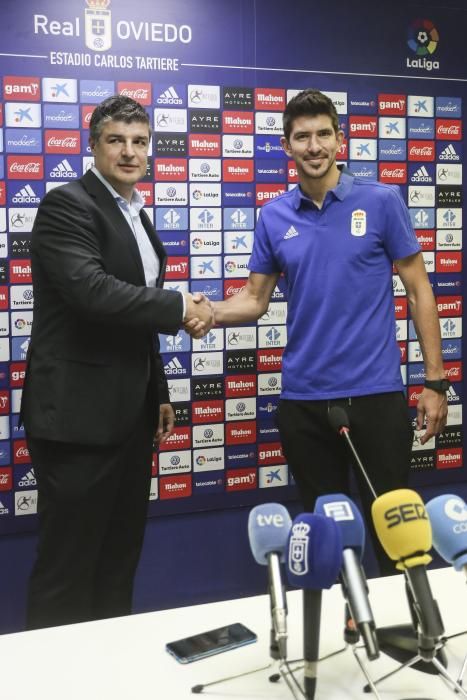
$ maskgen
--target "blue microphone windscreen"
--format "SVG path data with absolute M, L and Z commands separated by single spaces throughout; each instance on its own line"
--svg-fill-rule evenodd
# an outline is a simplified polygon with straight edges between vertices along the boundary
M 315 513 L 331 518 L 335 521 L 341 533 L 343 550 L 349 548 L 355 550 L 361 558 L 363 555 L 365 543 L 365 528 L 362 516 L 356 505 L 347 495 L 337 493 L 318 497 L 315 506 Z
M 431 521 L 433 541 L 433 546 L 443 559 L 452 564 L 459 570 L 467 563 L 467 505 L 460 497 L 452 494 L 445 494 L 434 498 L 426 504 L 426 510 Z
M 333 520 L 320 515 L 309 513 L 303 513 L 294 519 L 290 533 L 288 544 L 288 553 L 286 561 L 286 570 L 289 583 L 295 587 L 315 590 L 328 589 L 335 583 L 342 567 L 342 543 L 339 529 Z
M 267 555 L 270 553 L 278 553 L 281 557 L 281 561 L 284 561 L 284 554 L 286 549 L 287 541 L 291 525 L 291 519 L 287 510 L 283 505 L 275 503 L 260 504 L 250 511 L 248 523 L 248 534 L 251 551 L 257 563 L 261 565 L 267 565 Z

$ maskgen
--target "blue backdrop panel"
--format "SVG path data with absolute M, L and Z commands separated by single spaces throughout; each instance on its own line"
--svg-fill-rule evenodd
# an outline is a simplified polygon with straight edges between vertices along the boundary
M 422 447 L 416 435 L 412 461 L 413 485 L 454 486 L 465 479 L 462 419 L 462 325 L 464 277 L 462 255 L 464 116 L 466 90 L 464 44 L 467 14 L 461 3 L 394 3 L 383 18 L 379 7 L 367 1 L 334 3 L 332 16 L 327 8 L 302 0 L 285 7 L 276 0 L 223 3 L 214 0 L 142 2 L 130 6 L 122 0 L 72 0 L 65 4 L 52 1 L 18 3 L 2 2 L 0 136 L 0 532 L 21 531 L 35 525 L 37 500 L 35 476 L 18 416 L 33 307 L 29 250 L 32 224 L 41 198 L 52 187 L 78 178 L 92 163 L 87 143 L 89 119 L 95 104 L 117 91 L 133 96 L 147 108 L 154 130 L 150 167 L 141 188 L 151 217 L 170 255 L 166 287 L 203 292 L 215 300 L 239 291 L 245 281 L 256 216 L 263 203 L 296 184 L 296 172 L 280 148 L 281 114 L 287 100 L 298 90 L 312 85 L 327 92 L 335 103 L 346 138 L 340 157 L 358 175 L 399 185 L 408 205 L 439 305 L 446 368 L 452 381 L 449 424 L 444 434 Z M 273 421 L 280 390 L 281 355 L 285 342 L 286 294 L 282 280 L 274 293 L 268 313 L 256 324 L 212 331 L 203 341 L 193 341 L 181 331 L 176 338 L 161 336 L 163 357 L 178 422 L 173 436 L 154 460 L 150 515 L 167 514 L 231 507 L 294 497 L 295 493 Z M 420 351 L 399 279 L 394 278 L 395 316 L 411 415 L 424 382 Z

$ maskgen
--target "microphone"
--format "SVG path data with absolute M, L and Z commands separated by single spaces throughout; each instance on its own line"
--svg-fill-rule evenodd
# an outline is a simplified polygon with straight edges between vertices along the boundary
M 467 505 L 459 496 L 451 494 L 444 494 L 432 499 L 425 505 L 432 525 L 433 543 L 434 548 L 445 561 L 453 565 L 457 571 L 463 570 L 467 577 Z
M 377 535 L 389 558 L 396 562 L 396 568 L 405 574 L 411 596 L 416 625 L 421 637 L 419 654 L 425 661 L 433 658 L 434 641 L 445 632 L 437 603 L 433 598 L 426 571 L 426 566 L 432 559 L 428 552 L 432 545 L 432 535 L 430 522 L 423 502 L 418 493 L 409 489 L 400 489 L 385 493 L 375 500 L 372 506 L 372 515 Z
M 335 405 L 328 412 L 328 419 L 332 428 L 342 436 L 346 441 L 356 462 L 357 465 L 366 481 L 370 491 L 374 499 L 377 499 L 377 494 L 362 463 L 350 437 L 350 423 L 347 413 L 343 407 Z
M 317 663 L 319 655 L 319 645 L 322 589 L 328 589 L 335 583 L 342 565 L 342 543 L 339 529 L 333 520 L 317 514 L 302 513 L 293 520 L 288 542 L 286 565 L 287 577 L 290 585 L 303 589 L 303 628 L 304 660 L 304 685 L 306 698 L 313 700 L 315 694 L 317 678 Z
M 368 659 L 373 660 L 379 657 L 379 650 L 374 619 L 368 596 L 368 588 L 361 562 L 364 550 L 365 536 L 365 529 L 362 517 L 358 509 L 351 499 L 342 494 L 334 494 L 319 497 L 316 502 L 315 512 L 332 519 L 336 522 L 341 534 L 343 553 L 343 562 L 341 572 L 342 588 L 352 616 L 363 639 Z
M 271 611 L 274 635 L 279 649 L 280 658 L 285 659 L 287 655 L 287 607 L 281 572 L 280 563 L 284 561 L 284 556 L 291 524 L 291 518 L 286 508 L 282 504 L 270 503 L 256 506 L 250 511 L 248 523 L 248 532 L 250 547 L 254 558 L 259 565 L 268 565 L 269 592 L 271 603 Z

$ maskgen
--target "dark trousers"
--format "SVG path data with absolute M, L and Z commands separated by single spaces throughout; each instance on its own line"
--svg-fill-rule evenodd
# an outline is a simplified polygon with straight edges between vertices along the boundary
M 27 609 L 27 628 L 32 629 L 129 614 L 131 609 L 134 576 L 143 542 L 150 486 L 153 438 L 155 430 L 154 410 L 146 410 L 131 435 L 122 444 L 103 447 L 64 443 L 28 438 L 28 444 L 38 485 L 39 541 L 36 561 L 30 578 Z
M 284 453 L 297 485 L 300 497 L 306 510 L 312 512 L 317 496 L 336 493 L 349 494 L 349 466 L 354 461 L 345 440 L 329 425 L 328 412 L 333 405 L 343 406 L 350 420 L 350 435 L 375 491 L 379 495 L 390 490 L 407 487 L 409 472 L 413 433 L 404 396 L 400 391 L 346 399 L 323 401 L 303 401 L 281 400 L 276 416 Z M 381 573 L 395 573 L 394 565 L 389 560 L 380 545 L 374 529 L 371 514 L 372 494 L 358 467 L 354 463 L 354 471 L 362 503 L 364 515 Z

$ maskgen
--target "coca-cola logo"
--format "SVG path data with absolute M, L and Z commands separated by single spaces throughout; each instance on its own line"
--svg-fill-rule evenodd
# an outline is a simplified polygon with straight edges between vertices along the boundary
M 29 452 L 27 448 L 28 447 L 22 446 L 16 450 L 16 457 L 21 458 L 28 458 L 29 456 Z
M 438 133 L 443 134 L 454 135 L 458 135 L 460 132 L 460 127 L 458 126 L 453 125 L 449 126 L 440 125 L 438 128 Z
M 69 137 L 61 138 L 53 137 L 49 138 L 48 142 L 48 146 L 50 147 L 65 148 L 63 149 L 70 148 L 76 148 L 79 140 L 75 137 L 67 136 Z
M 39 173 L 40 169 L 39 163 L 21 163 L 13 162 L 10 167 L 10 173 Z
M 420 147 L 412 146 L 410 150 L 410 155 L 419 155 L 419 156 L 423 155 L 428 156 L 432 154 L 434 150 L 430 147 L 426 146 L 424 147 Z
M 387 177 L 402 178 L 404 175 L 404 170 L 401 168 L 389 169 L 391 168 L 383 168 L 381 172 L 382 177 Z
M 140 99 L 147 99 L 149 95 L 149 90 L 145 88 L 139 88 L 131 89 L 127 88 L 122 90 L 120 94 L 124 96 L 127 96 L 135 100 Z

